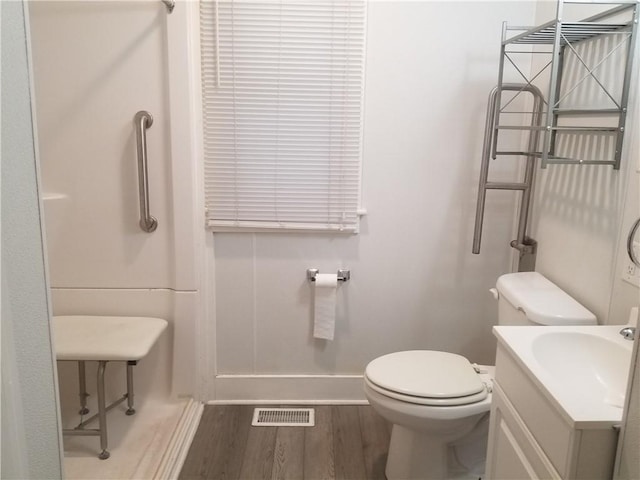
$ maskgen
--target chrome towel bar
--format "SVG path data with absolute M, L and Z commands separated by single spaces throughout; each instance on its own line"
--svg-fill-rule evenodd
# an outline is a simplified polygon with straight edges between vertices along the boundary
M 134 121 L 136 130 L 137 148 L 138 172 L 140 219 L 139 224 L 142 230 L 149 233 L 153 232 L 157 229 L 158 223 L 157 219 L 150 214 L 149 207 L 149 194 L 147 156 L 146 131 L 153 123 L 153 119 L 150 113 L 146 111 L 140 111 L 135 114 Z
M 637 231 L 640 226 L 640 218 L 638 218 L 632 226 L 629 232 L 627 239 L 627 252 L 630 259 L 636 267 L 640 267 L 640 260 L 637 256 L 634 247 L 635 236 Z
M 339 269 L 337 272 L 337 280 L 343 282 L 347 282 L 350 278 L 350 270 L 346 269 Z M 309 268 L 311 269 L 307 269 L 307 279 L 313 282 L 316 280 L 316 276 L 319 272 L 319 269 L 313 268 Z

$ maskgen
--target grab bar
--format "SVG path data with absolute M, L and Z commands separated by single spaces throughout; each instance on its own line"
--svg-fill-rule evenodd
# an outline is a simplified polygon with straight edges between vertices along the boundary
M 518 190 L 522 191 L 519 216 L 517 238 L 509 244 L 520 252 L 533 253 L 533 247 L 530 240 L 526 236 L 526 231 L 535 165 L 536 155 L 527 155 L 524 179 L 522 183 L 508 182 L 488 182 L 489 163 L 491 156 L 495 158 L 497 146 L 496 137 L 496 118 L 499 111 L 500 93 L 504 90 L 531 93 L 534 99 L 532 113 L 531 126 L 539 126 L 543 112 L 543 95 L 538 88 L 530 84 L 503 84 L 501 89 L 494 87 L 490 93 L 488 103 L 479 184 L 473 242 L 472 253 L 478 254 L 480 250 L 486 195 L 487 190 Z M 532 129 L 529 139 L 528 152 L 535 152 L 539 141 L 539 130 Z
M 633 225 L 629 232 L 627 240 L 627 252 L 630 259 L 636 267 L 640 267 L 640 261 L 637 256 L 635 252 L 634 245 L 634 240 L 636 233 L 640 227 L 640 218 L 638 218 Z
M 143 231 L 151 233 L 157 229 L 158 223 L 157 219 L 151 216 L 149 209 L 149 192 L 148 177 L 147 158 L 146 129 L 150 128 L 153 123 L 153 118 L 149 112 L 145 111 L 138 111 L 134 118 L 134 123 L 136 128 L 138 171 L 139 197 L 140 215 L 139 225 Z

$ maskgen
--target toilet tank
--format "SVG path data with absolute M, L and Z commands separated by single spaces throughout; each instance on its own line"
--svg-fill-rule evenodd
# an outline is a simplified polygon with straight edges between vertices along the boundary
M 556 285 L 537 272 L 519 272 L 500 276 L 496 284 L 498 295 L 498 325 L 597 325 L 596 316 Z

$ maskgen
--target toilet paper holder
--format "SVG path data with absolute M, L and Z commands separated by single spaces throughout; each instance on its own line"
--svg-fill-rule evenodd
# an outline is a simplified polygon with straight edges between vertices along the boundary
M 347 282 L 350 278 L 350 270 L 346 269 L 339 269 L 337 272 L 337 280 L 343 282 Z M 315 268 L 308 268 L 307 271 L 307 279 L 313 282 L 316 280 L 316 276 L 319 272 L 319 269 Z

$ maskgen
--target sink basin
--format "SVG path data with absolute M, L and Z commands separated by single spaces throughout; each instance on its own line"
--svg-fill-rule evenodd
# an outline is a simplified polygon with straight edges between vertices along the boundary
M 537 362 L 551 375 L 562 381 L 577 383 L 598 397 L 605 403 L 619 408 L 623 408 L 629 367 L 630 351 L 621 344 L 594 334 L 578 332 L 545 332 L 532 341 L 532 353 Z
M 495 326 L 494 332 L 499 342 L 523 366 L 548 400 L 557 406 L 567 420 L 577 427 L 617 424 L 621 421 L 628 379 L 633 342 L 625 339 L 619 334 L 622 325 L 604 326 Z

